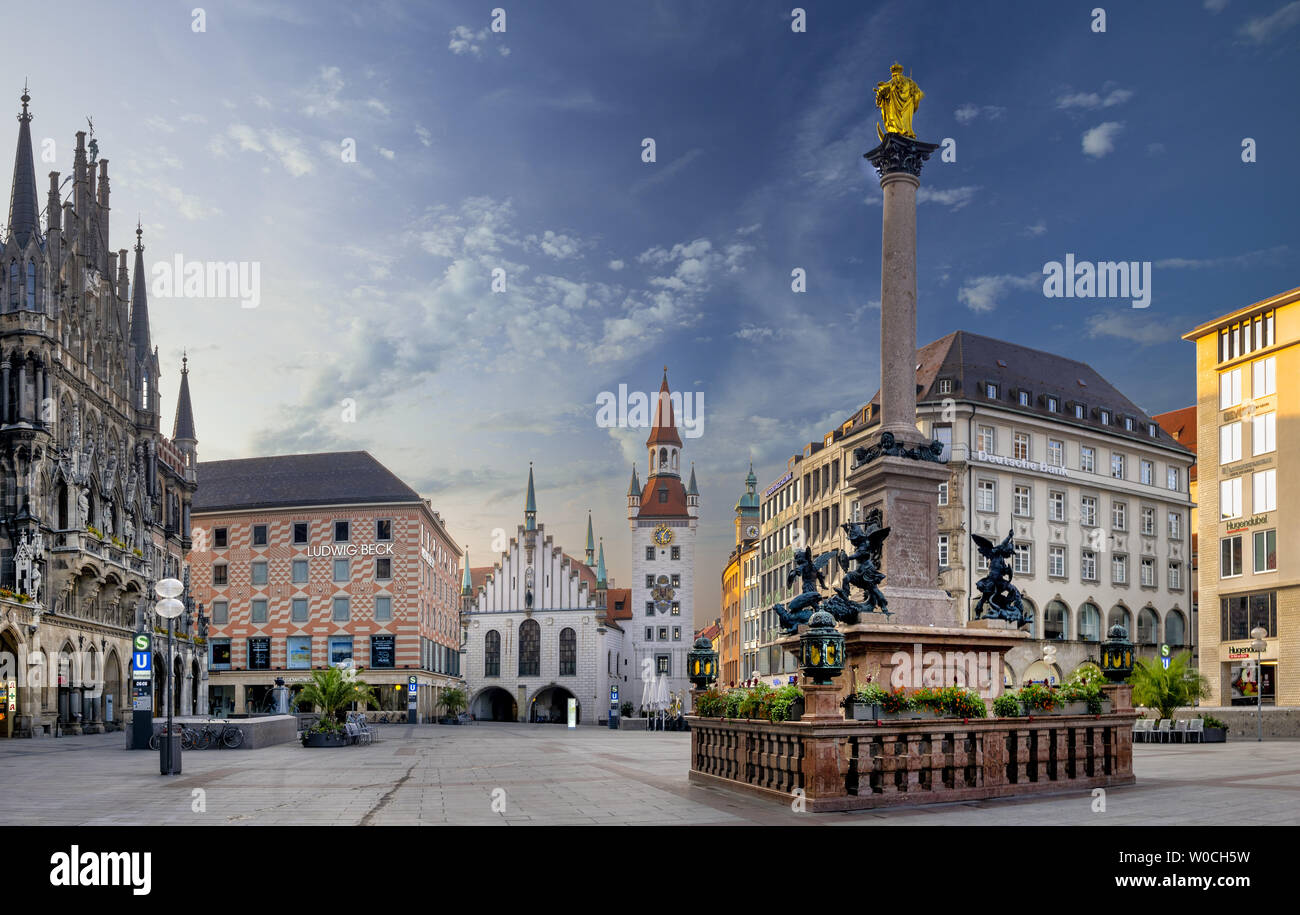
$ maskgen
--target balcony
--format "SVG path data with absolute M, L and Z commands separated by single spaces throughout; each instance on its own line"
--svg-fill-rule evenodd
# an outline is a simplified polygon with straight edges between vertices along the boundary
M 136 575 L 147 576 L 149 569 L 148 561 L 145 557 L 135 555 L 131 549 L 117 546 L 111 540 L 107 541 L 87 531 L 68 529 L 54 532 L 51 552 L 56 555 L 80 553 L 94 557 L 106 563 Z

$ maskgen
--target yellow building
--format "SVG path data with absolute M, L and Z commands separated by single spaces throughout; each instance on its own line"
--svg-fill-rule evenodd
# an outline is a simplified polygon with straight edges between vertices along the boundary
M 1212 687 L 1211 705 L 1254 705 L 1260 683 L 1265 705 L 1300 705 L 1300 552 L 1295 545 L 1300 536 L 1300 294 L 1300 287 L 1271 297 L 1201 325 L 1184 336 L 1197 347 L 1197 427 L 1199 483 L 1199 626 L 1200 664 Z M 1251 633 L 1259 626 L 1267 632 L 1260 673 L 1255 672 Z

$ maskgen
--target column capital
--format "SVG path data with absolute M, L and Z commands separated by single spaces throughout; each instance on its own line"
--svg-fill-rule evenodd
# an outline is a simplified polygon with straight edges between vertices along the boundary
M 900 173 L 912 176 L 918 179 L 923 166 L 933 152 L 939 148 L 939 144 L 932 144 L 890 132 L 879 145 L 863 155 L 876 169 L 883 185 L 887 177 L 896 173 Z

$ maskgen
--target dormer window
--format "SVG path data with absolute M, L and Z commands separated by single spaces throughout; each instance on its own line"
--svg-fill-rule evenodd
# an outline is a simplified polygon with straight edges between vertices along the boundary
M 985 394 L 988 399 L 998 399 L 998 384 L 991 382 L 985 382 Z
M 1099 412 L 1099 421 L 1104 425 L 1110 425 L 1111 421 L 1111 412 L 1105 409 L 1101 409 Z
M 938 380 L 938 392 L 941 394 L 950 394 L 952 391 L 952 380 L 947 378 Z
M 1074 418 L 1082 420 L 1086 418 L 1086 405 L 1081 403 L 1075 403 L 1073 406 L 1073 412 Z
M 1135 428 L 1134 421 L 1132 417 L 1124 417 L 1124 427 L 1126 431 L 1132 432 Z
M 1021 390 L 1018 393 L 1018 404 L 1025 407 L 1031 406 L 1031 394 L 1029 391 Z
M 1049 411 L 1055 413 L 1059 412 L 1059 400 L 1055 397 L 1049 395 L 1046 399 L 1046 406 Z

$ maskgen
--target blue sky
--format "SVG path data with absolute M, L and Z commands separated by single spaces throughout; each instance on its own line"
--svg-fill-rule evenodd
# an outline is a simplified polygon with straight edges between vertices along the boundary
M 763 486 L 782 472 L 786 458 L 867 400 L 878 385 L 880 189 L 861 154 L 876 144 L 872 88 L 899 59 L 926 92 L 914 125 L 921 139 L 956 142 L 957 162 L 926 165 L 919 214 L 919 342 L 966 328 L 1085 360 L 1153 413 L 1193 402 L 1193 352 L 1180 334 L 1207 319 L 1298 284 L 1295 86 L 1300 82 L 1300 2 L 1224 0 L 1108 4 L 1105 33 L 1091 31 L 1091 3 L 807 3 L 807 32 L 790 31 L 791 2 L 506 3 L 506 32 L 489 31 L 493 3 L 210 3 L 203 32 L 192 31 L 192 3 L 122 3 L 102 17 L 80 4 L 35 4 L 20 15 L 31 40 L 12 43 L 4 63 L 15 113 L 23 79 L 31 81 L 34 140 L 55 139 L 54 169 L 70 169 L 73 134 L 92 115 L 102 155 L 111 161 L 114 247 L 129 246 L 136 212 L 144 220 L 148 260 L 258 261 L 263 289 L 255 310 L 228 299 L 150 299 L 169 407 L 181 350 L 187 347 L 202 459 L 365 447 L 432 499 L 477 565 L 489 560 L 492 529 L 519 523 L 528 461 L 536 462 L 540 515 L 571 553 L 579 551 L 590 507 L 616 579 L 627 583 L 630 565 L 624 494 L 633 460 L 644 470 L 643 432 L 597 428 L 594 403 L 600 391 L 656 389 L 664 363 L 674 388 L 704 393 L 704 436 L 686 441 L 685 458 L 696 461 L 704 502 L 696 600 L 700 622 L 717 614 L 718 574 L 732 541 L 731 512 L 751 458 Z M 1043 298 L 1042 266 L 1069 253 L 1081 260 L 1152 261 L 1153 302 Z M 792 268 L 807 270 L 808 292 L 790 292 Z M 641 162 L 642 138 L 656 139 L 657 162 Z M 1258 162 L 1240 161 L 1244 137 L 1257 141 Z M 506 292 L 491 293 L 492 270 L 505 270 Z M 355 140 L 356 162 L 342 161 L 345 139 Z

